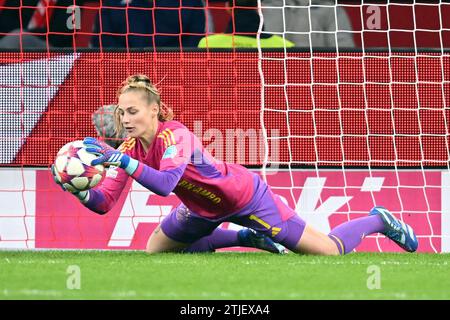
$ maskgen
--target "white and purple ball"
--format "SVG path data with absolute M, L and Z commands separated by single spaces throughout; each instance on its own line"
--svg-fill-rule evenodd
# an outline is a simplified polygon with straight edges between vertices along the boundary
M 66 144 L 61 148 L 57 154 L 55 161 L 55 177 L 68 191 L 82 191 L 90 189 L 99 184 L 103 179 L 105 175 L 105 169 L 103 165 L 90 166 L 92 160 L 96 159 L 95 155 L 87 152 L 85 148 L 86 147 L 80 139 Z

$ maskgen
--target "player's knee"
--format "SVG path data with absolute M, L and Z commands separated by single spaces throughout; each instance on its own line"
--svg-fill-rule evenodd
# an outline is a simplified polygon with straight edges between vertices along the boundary
M 329 244 L 326 249 L 324 255 L 335 256 L 340 255 L 340 252 L 336 244 L 334 242 Z
M 152 246 L 151 246 L 149 242 L 148 242 L 146 246 L 145 252 L 149 254 L 151 254 L 156 253 Z
M 340 255 L 340 252 L 336 249 L 338 248 L 331 250 L 326 253 L 326 255 L 331 256 L 336 256 Z
M 149 254 L 154 254 L 163 252 L 164 251 L 158 243 L 155 239 L 150 238 L 148 242 L 147 243 L 145 252 Z
M 340 254 L 338 250 L 334 248 L 330 247 L 325 247 L 318 249 L 311 252 L 307 252 L 306 254 L 316 255 L 323 256 L 336 256 Z
M 153 232 L 149 238 L 146 245 L 146 249 L 145 251 L 150 254 L 152 254 L 160 252 L 158 244 L 158 233 L 160 233 L 161 229 L 160 225 L 158 225 Z
M 158 246 L 156 246 L 152 240 L 152 238 L 151 237 L 147 243 L 146 247 L 145 252 L 149 254 L 153 254 L 161 252 L 158 248 Z
M 155 254 L 160 253 L 167 252 L 170 250 L 164 250 L 164 248 L 156 242 L 156 243 L 153 241 L 149 241 L 147 244 L 145 252 L 148 254 Z
M 147 254 L 153 254 L 160 253 L 160 251 L 155 249 L 156 248 L 148 247 L 147 247 L 145 251 Z
M 298 246 L 292 251 L 302 254 L 312 255 L 331 256 L 335 256 L 340 255 L 340 252 L 337 246 L 334 242 L 330 240 L 331 241 L 319 241 L 314 243 L 314 245 L 308 244 L 310 245 L 306 245 L 299 242 Z

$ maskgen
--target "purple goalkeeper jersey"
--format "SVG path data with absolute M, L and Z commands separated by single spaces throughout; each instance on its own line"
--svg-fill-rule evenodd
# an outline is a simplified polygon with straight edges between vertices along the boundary
M 251 201 L 254 191 L 254 174 L 241 165 L 231 164 L 216 160 L 203 146 L 199 139 L 183 125 L 176 121 L 159 122 L 155 137 L 146 152 L 138 138 L 129 138 L 119 147 L 120 151 L 139 161 L 138 169 L 131 176 L 142 185 L 157 194 L 165 196 L 171 192 L 175 193 L 188 208 L 199 215 L 213 219 L 220 218 L 237 212 Z M 104 213 L 110 210 L 118 199 L 130 176 L 121 168 L 110 168 L 105 179 L 101 185 L 89 191 L 89 200 L 85 205 L 92 210 L 100 213 Z

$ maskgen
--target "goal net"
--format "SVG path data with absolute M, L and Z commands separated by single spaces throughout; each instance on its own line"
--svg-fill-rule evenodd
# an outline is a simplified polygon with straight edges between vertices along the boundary
M 373 206 L 383 205 L 413 227 L 419 238 L 419 252 L 450 252 L 450 187 L 448 126 L 450 91 L 450 4 L 442 1 L 374 1 L 370 2 L 298 0 L 270 1 L 239 1 L 205 1 L 174 8 L 153 2 L 153 7 L 140 7 L 134 1 L 31 1 L 0 1 L 0 17 L 20 21 L 18 28 L 0 29 L 0 248 L 143 249 L 152 230 L 179 202 L 175 195 L 160 197 L 131 181 L 113 209 L 103 217 L 92 213 L 53 182 L 49 169 L 59 148 L 68 142 L 97 135 L 91 116 L 99 107 L 116 104 L 116 89 L 129 74 L 146 73 L 161 89 L 163 101 L 174 109 L 176 119 L 193 131 L 217 159 L 242 164 L 259 173 L 299 215 L 325 233 L 338 224 L 367 214 Z M 135 25 L 118 31 L 105 20 L 99 25 L 96 18 L 103 12 L 125 18 L 126 24 L 142 14 L 149 25 L 161 10 L 165 10 L 182 20 L 187 9 L 190 14 L 203 13 L 205 22 L 199 29 L 180 23 L 175 31 L 167 32 L 154 25 L 147 30 Z M 365 237 L 358 251 L 397 251 L 397 246 L 381 235 Z M 228 48 L 217 48 L 217 40 L 211 35 L 219 35 Z M 192 39 L 205 37 L 202 48 L 197 48 Z M 223 228 L 239 228 L 226 222 Z M 243 43 L 250 48 L 238 48 Z
M 450 99 L 450 58 L 448 49 L 450 45 L 450 4 L 441 2 L 399 1 L 365 1 L 363 5 L 357 1 L 344 1 L 286 0 L 282 1 L 261 1 L 260 13 L 264 18 L 264 26 L 260 34 L 276 34 L 296 43 L 302 50 L 259 51 L 259 61 L 262 89 L 261 102 L 262 122 L 266 128 L 279 128 L 279 136 L 268 138 L 277 140 L 283 151 L 277 163 L 266 159 L 265 165 L 275 165 L 287 169 L 284 177 L 290 184 L 273 182 L 275 188 L 285 192 L 287 198 L 291 198 L 297 212 L 322 231 L 327 232 L 335 225 L 354 218 L 366 215 L 372 206 L 383 205 L 415 229 L 418 235 L 421 250 L 434 252 L 449 251 L 448 181 L 449 177 L 448 110 Z M 383 237 L 373 236 L 365 240 L 359 250 L 395 250 L 393 245 Z

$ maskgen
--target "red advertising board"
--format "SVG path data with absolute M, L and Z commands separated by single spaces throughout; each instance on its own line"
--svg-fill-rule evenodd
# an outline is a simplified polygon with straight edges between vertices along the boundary
M 439 252 L 448 250 L 450 219 L 448 199 L 441 196 L 447 188 L 448 173 L 439 171 L 406 170 L 397 172 L 386 170 L 349 170 L 344 172 L 339 170 L 295 170 L 290 171 L 269 172 L 267 179 L 273 190 L 278 194 L 304 219 L 323 232 L 327 233 L 336 226 L 346 221 L 367 215 L 370 209 L 376 205 L 383 205 L 412 226 L 419 237 L 419 252 Z M 124 192 L 112 210 L 104 215 L 98 215 L 88 210 L 70 194 L 62 192 L 52 179 L 47 170 L 36 171 L 35 236 L 35 248 L 115 249 L 144 249 L 149 236 L 156 226 L 179 202 L 177 196 L 160 197 L 145 189 L 136 183 L 130 184 L 130 192 Z M 373 235 L 364 239 L 357 251 L 402 251 L 393 242 L 380 235 Z M 227 228 L 238 228 L 238 226 L 226 223 L 221 226 Z

